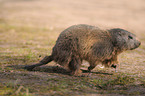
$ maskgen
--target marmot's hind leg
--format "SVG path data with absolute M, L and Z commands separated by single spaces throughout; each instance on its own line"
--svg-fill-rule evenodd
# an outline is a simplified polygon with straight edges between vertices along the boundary
M 69 62 L 69 66 L 68 66 L 71 71 L 71 75 L 77 76 L 81 76 L 82 74 L 81 75 L 82 71 L 80 69 L 82 61 L 79 57 L 72 56 L 72 60 Z
M 45 56 L 40 62 L 33 65 L 28 65 L 24 67 L 24 69 L 31 70 L 36 67 L 40 66 L 45 65 L 53 60 L 52 56 Z

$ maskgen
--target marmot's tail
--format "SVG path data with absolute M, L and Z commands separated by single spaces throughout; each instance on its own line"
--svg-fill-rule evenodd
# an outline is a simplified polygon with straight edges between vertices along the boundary
M 51 56 L 46 56 L 38 63 L 32 65 L 28 65 L 24 67 L 24 69 L 31 70 L 36 67 L 47 64 L 48 63 L 52 61 L 53 59 L 54 58 L 50 55 Z

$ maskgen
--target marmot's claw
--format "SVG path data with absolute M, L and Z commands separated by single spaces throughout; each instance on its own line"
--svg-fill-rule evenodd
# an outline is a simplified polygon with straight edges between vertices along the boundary
M 115 68 L 115 72 L 117 72 L 117 64 L 112 64 L 111 67 L 114 68 Z
M 116 69 L 117 65 L 118 64 L 113 64 L 110 66 Z

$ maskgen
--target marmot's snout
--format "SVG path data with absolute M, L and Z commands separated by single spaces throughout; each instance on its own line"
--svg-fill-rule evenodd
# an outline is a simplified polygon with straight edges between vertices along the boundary
M 141 45 L 141 41 L 138 40 L 134 45 L 134 48 L 129 49 L 132 50 L 137 48 Z
M 138 48 L 141 44 L 141 43 L 139 40 L 138 44 Z

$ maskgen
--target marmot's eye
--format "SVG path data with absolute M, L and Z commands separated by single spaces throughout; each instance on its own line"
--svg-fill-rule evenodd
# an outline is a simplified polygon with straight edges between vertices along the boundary
M 133 39 L 133 37 L 132 36 L 128 36 L 128 39 Z

